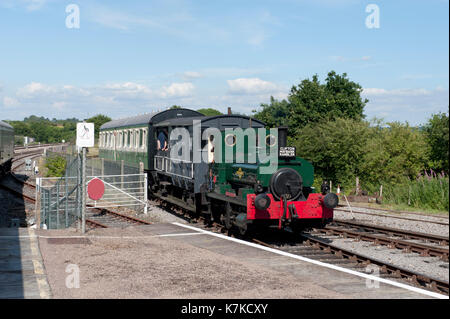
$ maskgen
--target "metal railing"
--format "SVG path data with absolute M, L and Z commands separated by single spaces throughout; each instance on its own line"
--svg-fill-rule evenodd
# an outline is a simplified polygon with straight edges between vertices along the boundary
M 143 171 L 143 165 L 136 167 L 125 165 L 123 161 L 114 161 L 97 158 L 88 158 L 85 163 L 87 176 L 85 184 L 89 191 L 89 183 L 94 179 L 98 179 L 103 183 L 104 189 L 103 196 L 97 200 L 91 199 L 88 192 L 85 202 L 87 209 L 96 208 L 113 208 L 126 207 L 135 211 L 147 213 L 147 191 L 148 187 L 147 176 Z M 81 155 L 48 152 L 47 156 L 63 156 L 68 163 L 64 175 L 59 177 L 40 178 L 37 185 L 40 213 L 40 228 L 55 229 L 71 227 L 81 219 L 82 203 L 82 190 L 81 169 L 83 164 Z

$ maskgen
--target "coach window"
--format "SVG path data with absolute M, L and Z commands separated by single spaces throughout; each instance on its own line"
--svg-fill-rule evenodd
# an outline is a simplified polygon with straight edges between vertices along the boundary
M 214 163 L 214 135 L 210 135 L 208 139 L 208 163 Z
M 143 149 L 145 150 L 147 149 L 148 133 L 147 129 L 144 129 L 143 132 Z
M 137 149 L 139 148 L 140 138 L 139 131 L 141 130 L 137 129 L 135 131 L 135 148 Z
M 227 134 L 225 138 L 225 142 L 227 146 L 231 146 L 230 147 L 235 145 L 236 143 L 236 138 L 234 134 Z
M 276 139 L 274 135 L 270 134 L 271 135 L 266 136 L 266 145 L 270 147 L 273 147 L 276 143 Z

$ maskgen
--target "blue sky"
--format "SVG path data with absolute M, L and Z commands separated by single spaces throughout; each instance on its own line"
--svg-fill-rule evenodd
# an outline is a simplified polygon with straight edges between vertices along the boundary
M 407 121 L 414 125 L 424 123 L 433 112 L 448 112 L 449 25 L 448 0 L 415 1 L 301 0 L 187 1 L 181 0 L 147 1 L 118 1 L 0 0 L 0 119 L 21 119 L 32 114 L 53 118 L 85 118 L 101 113 L 117 118 L 164 109 L 174 104 L 196 109 L 210 106 L 225 112 L 229 105 L 234 111 L 249 114 L 272 97 L 286 98 L 291 86 L 317 73 L 322 81 L 330 70 L 348 74 L 349 78 L 361 84 L 369 101 L 365 112 L 368 118 L 377 117 L 390 121 Z M 80 11 L 80 28 L 66 28 L 66 5 L 77 4 Z M 367 4 L 378 4 L 380 27 L 369 29 L 365 25 Z

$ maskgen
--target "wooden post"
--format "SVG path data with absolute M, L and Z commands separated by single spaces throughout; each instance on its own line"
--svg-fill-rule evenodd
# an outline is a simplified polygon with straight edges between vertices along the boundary
M 382 198 L 382 195 L 383 187 L 384 186 L 380 185 L 380 190 L 379 197 Z
M 101 175 L 104 176 L 105 175 L 104 166 L 104 158 L 101 158 Z
M 408 206 L 412 205 L 411 204 L 410 200 L 411 194 L 411 186 L 409 186 L 408 195 Z
M 356 177 L 356 195 L 360 194 L 359 193 L 359 177 Z

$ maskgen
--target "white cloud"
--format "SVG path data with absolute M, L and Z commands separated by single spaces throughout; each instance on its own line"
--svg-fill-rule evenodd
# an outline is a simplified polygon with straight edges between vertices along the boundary
M 271 82 L 265 81 L 258 78 L 240 78 L 233 80 L 227 80 L 229 88 L 229 92 L 232 94 L 257 94 L 274 92 L 279 89 L 277 85 Z
M 20 105 L 20 113 L 0 112 L 0 118 L 27 116 L 34 114 L 50 117 L 57 117 L 61 118 L 74 117 L 86 118 L 91 113 L 103 113 L 112 116 L 120 114 L 125 116 L 140 113 L 145 109 L 149 112 L 154 111 L 155 105 L 160 108 L 168 105 L 192 103 L 195 86 L 191 82 L 170 83 L 165 86 L 153 87 L 142 83 L 130 82 L 110 83 L 96 86 L 82 87 L 71 85 L 50 85 L 38 82 L 31 82 L 16 90 L 15 96 L 3 97 L 4 108 Z
M 188 80 L 192 80 L 200 78 L 204 77 L 203 76 L 201 73 L 193 71 L 187 71 L 182 74 L 183 79 Z
M 365 112 L 369 118 L 374 117 L 383 117 L 388 121 L 398 121 L 402 122 L 407 121 L 414 125 L 423 124 L 431 114 L 439 112 L 448 112 L 449 101 L 448 90 L 441 87 L 436 87 L 435 89 L 413 88 L 392 89 L 374 88 L 365 88 L 362 93 L 363 97 L 369 98 L 369 103 L 366 105 Z
M 3 99 L 3 104 L 6 108 L 18 106 L 20 104 L 18 100 L 17 99 L 6 96 Z
M 396 89 L 388 90 L 380 88 L 366 88 L 363 90 L 363 94 L 370 96 L 421 96 L 430 95 L 434 92 L 432 90 L 428 90 L 420 88 L 418 89 Z
M 192 91 L 193 91 L 195 87 L 192 83 L 188 82 L 184 82 L 186 83 L 174 83 L 167 87 L 163 87 L 161 91 L 160 92 L 160 96 L 164 98 L 169 97 L 184 97 L 192 95 Z
M 62 110 L 67 104 L 67 102 L 53 102 L 52 104 L 52 108 L 53 107 L 57 109 Z
M 24 7 L 26 10 L 31 11 L 36 11 L 40 9 L 46 5 L 50 0 L 0 0 L 0 6 L 7 8 L 12 8 L 17 6 Z

